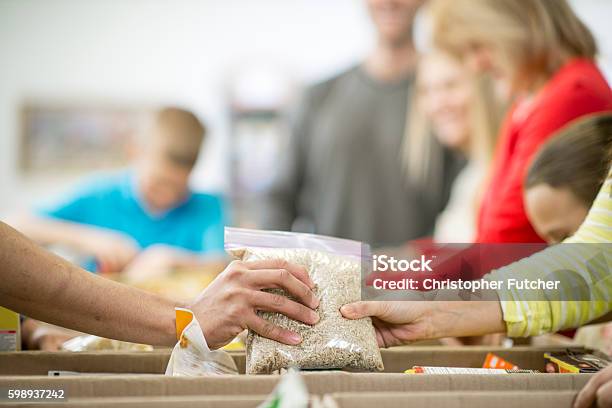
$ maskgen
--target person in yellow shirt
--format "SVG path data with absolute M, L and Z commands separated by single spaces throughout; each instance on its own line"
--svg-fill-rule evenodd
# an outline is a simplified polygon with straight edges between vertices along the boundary
M 499 280 L 528 278 L 534 280 L 552 270 L 571 271 L 588 283 L 588 298 L 595 301 L 568 300 L 564 301 L 547 301 L 527 299 L 521 291 L 502 289 L 496 291 L 500 301 L 378 302 L 358 302 L 342 306 L 341 312 L 346 318 L 357 319 L 369 316 L 373 318 L 379 346 L 386 347 L 404 344 L 417 340 L 481 335 L 505 332 L 512 337 L 530 336 L 581 326 L 591 322 L 609 320 L 612 314 L 612 274 L 610 268 L 612 262 L 612 167 L 608 167 L 607 175 L 584 221 L 573 235 L 563 241 L 563 245 L 552 246 L 536 254 L 490 273 L 485 279 Z M 595 400 L 612 402 L 612 367 L 603 371 L 593 378 L 581 393 L 576 401 L 577 407 L 587 407 Z M 611 152 L 609 148 L 600 153 L 609 160 Z M 567 287 L 573 282 L 562 282 Z M 539 299 L 546 299 L 543 293 Z
M 609 258 L 612 240 L 606 228 L 612 227 L 606 207 L 606 202 L 601 199 L 593 205 L 608 173 L 612 150 L 612 113 L 602 113 L 582 117 L 564 128 L 545 144 L 532 163 L 526 177 L 524 198 L 527 215 L 538 234 L 550 244 L 565 242 L 562 246 L 553 247 L 537 257 L 532 257 L 491 273 L 488 278 L 497 280 L 545 278 L 551 270 L 565 270 L 578 272 L 576 276 L 591 284 L 591 301 L 580 304 L 561 302 L 534 302 L 532 298 L 545 299 L 544 294 L 528 295 L 523 291 L 506 291 L 499 292 L 508 334 L 513 337 L 531 336 L 580 326 L 600 315 L 610 304 L 599 299 L 610 299 L 611 293 L 607 285 L 612 284 L 609 269 L 593 270 L 599 255 Z M 569 265 L 588 260 L 587 267 L 577 269 Z M 590 217 L 586 216 L 592 206 Z M 578 298 L 567 294 L 568 298 Z M 608 281 L 602 281 L 607 276 Z
M 612 274 L 610 270 L 612 263 L 612 254 L 609 248 L 601 252 L 601 246 L 592 247 L 585 245 L 573 246 L 568 249 L 557 245 L 493 272 L 495 279 L 502 279 L 506 276 L 528 276 L 532 279 L 542 265 L 554 261 L 553 267 L 570 270 L 585 276 L 595 277 L 599 280 L 589 280 L 593 299 L 607 299 L 596 301 L 566 301 L 562 302 L 522 301 L 518 292 L 499 291 L 498 296 L 505 301 L 431 302 L 359 302 L 342 306 L 341 311 L 346 318 L 357 319 L 369 316 L 373 318 L 379 346 L 386 347 L 404 344 L 417 340 L 482 335 L 493 333 L 507 332 L 510 336 L 526 336 L 581 326 L 601 318 L 608 321 L 612 307 Z M 564 243 L 595 243 L 612 244 L 612 168 L 585 220 L 575 235 L 567 239 Z M 612 366 L 596 375 L 581 392 L 576 401 L 576 407 L 589 407 L 596 398 L 604 406 L 612 401 Z M 598 249 L 604 257 L 602 262 L 588 264 L 585 260 L 590 259 L 589 251 Z
M 424 338 L 443 337 L 456 331 L 473 335 L 505 331 L 512 337 L 531 336 L 581 326 L 605 314 L 612 309 L 612 275 L 609 268 L 612 263 L 612 170 L 610 166 L 612 156 L 612 113 L 603 113 L 585 117 L 570 124 L 545 145 L 535 158 L 527 175 L 525 198 L 527 212 L 537 231 L 552 244 L 570 235 L 561 245 L 550 247 L 541 252 L 490 273 L 484 279 L 505 281 L 509 278 L 532 281 L 542 277 L 543 281 L 551 270 L 572 271 L 586 282 L 590 282 L 588 298 L 596 301 L 549 302 L 532 299 L 546 299 L 543 293 L 531 294 L 527 298 L 524 292 L 505 287 L 497 292 L 500 302 L 451 302 L 447 311 L 444 302 L 421 303 L 417 302 L 362 302 L 345 306 L 342 310 L 346 317 L 375 316 L 380 326 L 379 339 L 383 347 Z M 420 331 L 422 318 L 430 316 L 447 320 L 451 326 L 443 324 L 429 324 Z M 410 330 L 403 332 L 407 327 L 395 327 L 396 323 L 410 326 Z M 601 255 L 601 262 L 586 262 L 595 259 Z M 384 322 L 391 323 L 387 331 Z M 478 324 L 484 318 L 483 325 Z

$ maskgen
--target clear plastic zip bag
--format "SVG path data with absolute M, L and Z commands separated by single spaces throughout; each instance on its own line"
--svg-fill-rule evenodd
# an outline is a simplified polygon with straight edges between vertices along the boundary
M 305 267 L 316 285 L 315 294 L 320 300 L 318 311 L 320 318 L 319 322 L 313 326 L 298 322 L 278 313 L 262 311 L 258 312 L 263 318 L 281 327 L 299 333 L 302 338 L 301 344 L 295 346 L 282 344 L 249 331 L 246 347 L 247 355 L 247 373 L 252 374 L 275 372 L 283 368 L 296 367 L 303 369 L 348 369 L 358 371 L 383 371 L 383 364 L 371 319 L 348 320 L 342 317 L 339 308 L 345 304 L 360 300 L 361 263 L 369 254 L 369 248 L 360 242 L 316 235 L 299 233 L 225 228 L 225 250 L 236 259 L 247 261 L 270 259 L 282 259 Z M 281 289 L 269 290 L 286 295 Z

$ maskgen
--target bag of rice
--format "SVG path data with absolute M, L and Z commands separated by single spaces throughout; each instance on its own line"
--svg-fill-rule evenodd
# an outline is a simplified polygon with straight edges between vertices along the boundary
M 315 294 L 320 300 L 318 311 L 320 318 L 319 322 L 313 326 L 298 322 L 278 313 L 259 311 L 260 315 L 274 324 L 299 333 L 302 338 L 302 343 L 296 346 L 282 344 L 249 331 L 246 348 L 247 354 L 247 373 L 252 374 L 273 372 L 290 367 L 305 369 L 331 369 L 342 368 L 365 371 L 383 371 L 383 364 L 371 319 L 348 320 L 343 317 L 339 310 L 342 305 L 360 300 L 361 263 L 369 254 L 369 247 L 359 242 L 310 234 L 225 228 L 225 247 L 227 252 L 238 260 L 249 261 L 267 259 L 281 259 L 304 266 L 316 285 Z M 269 290 L 285 294 L 281 289 Z

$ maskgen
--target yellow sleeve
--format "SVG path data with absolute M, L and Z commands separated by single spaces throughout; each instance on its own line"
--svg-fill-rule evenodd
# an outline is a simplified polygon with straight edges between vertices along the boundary
M 550 271 L 563 270 L 575 272 L 588 283 L 588 292 L 586 299 L 598 299 L 590 301 L 560 301 L 534 300 L 533 293 L 528 300 L 520 291 L 505 288 L 497 291 L 501 304 L 509 336 L 514 337 L 531 336 L 580 326 L 609 312 L 612 308 L 612 245 L 564 245 L 569 244 L 612 244 L 612 168 L 583 224 L 574 236 L 566 240 L 562 244 L 551 247 L 529 257 L 487 274 L 487 279 L 507 281 L 510 277 L 520 279 L 527 278 L 531 280 L 549 276 Z M 572 282 L 565 281 L 561 277 L 560 282 L 561 288 L 570 290 Z M 543 291 L 539 299 L 546 299 Z

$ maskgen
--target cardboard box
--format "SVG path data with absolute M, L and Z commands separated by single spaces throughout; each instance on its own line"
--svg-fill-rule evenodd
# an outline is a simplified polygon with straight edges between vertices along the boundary
M 69 371 L 87 373 L 150 374 L 164 374 L 170 355 L 170 351 L 163 349 L 149 352 L 56 352 L 26 351 L 10 353 L 0 353 L 0 375 L 48 375 L 48 371 Z
M 482 366 L 488 353 L 490 352 L 516 365 L 522 369 L 538 370 L 544 372 L 546 361 L 543 354 L 548 351 L 564 351 L 566 347 L 541 347 L 521 346 L 509 348 L 480 346 L 467 346 L 465 347 L 420 347 L 416 348 L 406 347 L 399 347 L 381 350 L 386 372 L 399 373 L 415 366 L 437 366 L 478 368 Z
M 244 375 L 205 377 L 168 377 L 160 375 L 113 375 L 105 376 L 50 377 L 39 376 L 0 377 L 0 388 L 51 389 L 64 389 L 69 398 L 102 397 L 150 397 L 159 396 L 266 395 L 272 392 L 279 380 L 279 376 L 273 375 L 249 376 Z M 309 393 L 315 395 L 343 392 L 406 392 L 429 391 L 435 392 L 450 391 L 535 391 L 539 390 L 556 391 L 573 391 L 581 389 L 593 374 L 519 374 L 497 375 L 427 375 L 352 373 L 337 371 L 335 372 L 308 372 L 303 374 Z
M 86 352 L 82 353 L 60 352 L 53 353 L 37 352 L 0 353 L 0 375 L 46 375 L 53 370 L 92 373 L 137 373 L 160 374 L 164 373 L 170 354 L 170 350 L 163 349 L 150 352 Z M 544 351 L 562 351 L 564 347 L 530 347 L 498 348 L 475 346 L 456 348 L 435 346 L 401 347 L 381 350 L 386 373 L 400 373 L 416 365 L 426 366 L 481 367 L 489 351 L 523 368 L 544 371 L 545 367 Z M 246 357 L 244 352 L 230 352 L 240 372 L 244 374 Z
M 519 347 L 508 349 L 476 346 L 460 348 L 432 347 L 405 347 L 382 350 L 387 373 L 351 373 L 340 371 L 307 372 L 303 374 L 309 393 L 313 396 L 312 405 L 335 402 L 334 408 L 353 407 L 383 408 L 401 406 L 499 407 L 553 406 L 560 408 L 570 406 L 574 396 L 593 375 L 587 374 L 519 374 L 497 375 L 412 375 L 399 372 L 416 365 L 437 365 L 461 367 L 480 367 L 489 351 L 524 368 L 544 370 L 544 352 L 559 350 L 554 348 Z M 0 388 L 65 388 L 69 400 L 53 406 L 114 408 L 131 407 L 170 407 L 175 408 L 208 407 L 233 408 L 254 407 L 273 391 L 279 380 L 278 375 L 194 377 L 167 377 L 160 374 L 164 372 L 170 353 L 169 349 L 149 352 L 48 353 L 40 352 L 0 353 Z M 59 370 L 111 374 L 48 377 L 49 370 Z M 238 366 L 244 370 L 245 356 L 243 352 L 230 352 Z M 128 375 L 117 375 L 117 373 L 133 373 Z M 12 406 L 34 406 L 24 404 Z
M 493 405 L 497 408 L 506 408 L 543 407 L 570 408 L 577 392 L 573 391 L 564 391 L 552 393 L 544 391 L 533 391 L 527 394 L 513 391 L 504 392 L 500 391 L 496 392 L 479 391 L 481 392 L 448 392 L 442 393 L 432 392 L 392 393 L 341 393 L 329 394 L 322 397 L 315 396 L 310 400 L 312 408 L 399 408 L 409 407 L 414 408 L 444 407 L 457 408 L 488 408 Z M 253 408 L 265 400 L 266 396 L 224 396 L 198 397 L 189 396 L 185 397 L 156 397 L 144 398 L 134 397 L 112 398 L 75 398 L 65 402 L 52 404 L 57 408 L 73 408 L 77 407 L 92 408 L 242 408 Z M 17 403 L 10 406 L 17 407 L 42 407 L 43 404 L 24 404 Z
M 547 391 L 532 391 L 528 393 L 512 391 L 477 391 L 473 392 L 453 391 L 454 392 L 366 393 L 340 393 L 328 394 L 321 397 L 313 396 L 310 404 L 311 408 L 402 408 L 406 407 L 417 408 L 441 407 L 460 408 L 488 408 L 492 406 L 499 408 L 549 407 L 562 408 L 570 408 L 578 391 L 560 391 L 552 393 Z M 52 404 L 57 408 L 73 408 L 77 407 L 92 408 L 236 408 L 253 408 L 265 400 L 266 396 L 197 396 L 151 397 L 85 398 L 73 398 L 65 402 Z M 11 407 L 47 407 L 49 403 L 37 404 L 15 403 Z
M 492 392 L 488 391 L 472 392 L 455 391 L 443 393 L 427 392 L 405 393 L 359 393 L 333 394 L 324 396 L 315 408 L 403 408 L 407 407 L 414 408 L 444 407 L 455 408 L 489 408 L 493 406 L 497 408 L 551 407 L 560 408 L 571 408 L 577 391 L 560 391 L 553 393 L 549 391 L 532 391 L 528 393 L 513 391 L 504 391 Z
M 197 396 L 155 397 L 130 397 L 108 398 L 73 398 L 64 402 L 42 403 L 37 404 L 16 402 L 10 405 L 12 407 L 49 407 L 50 405 L 54 408 L 74 408 L 78 407 L 89 408 L 196 408 L 255 408 L 259 404 L 265 400 L 268 396 L 260 395 L 258 396 L 217 396 L 205 397 Z
M 21 349 L 20 320 L 19 314 L 8 309 L 0 307 L 0 352 L 11 351 L 17 351 Z

